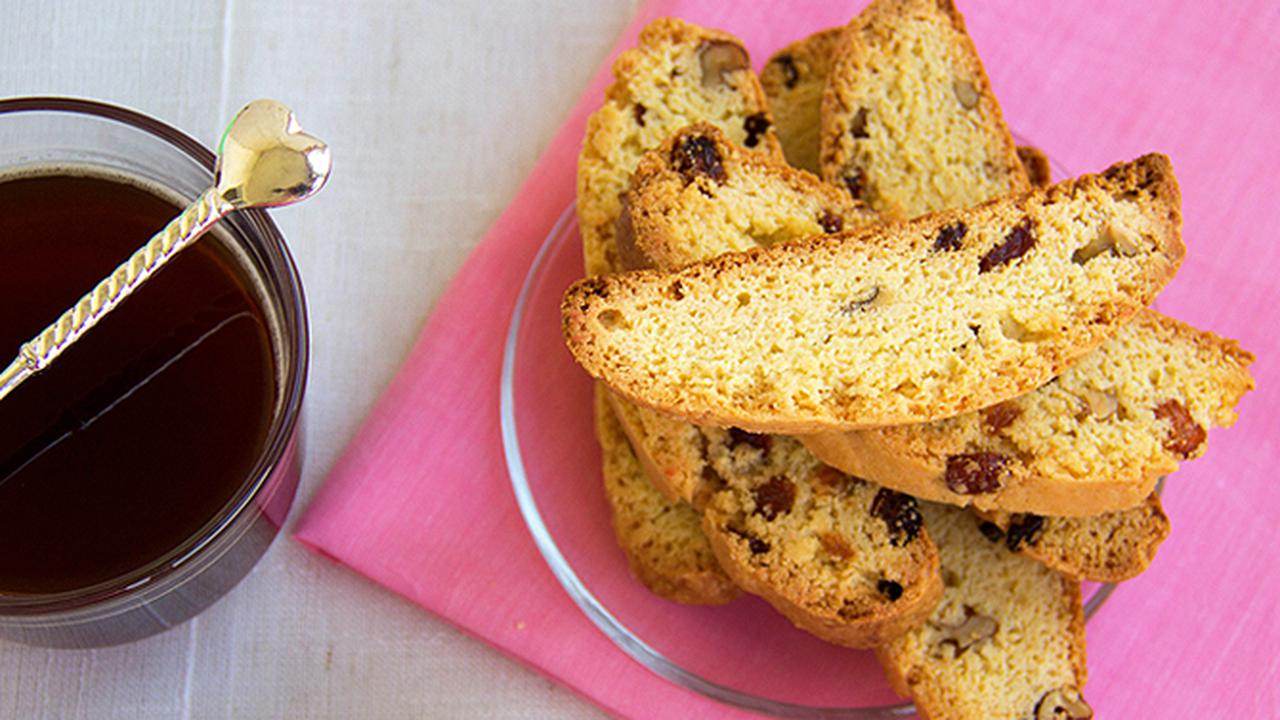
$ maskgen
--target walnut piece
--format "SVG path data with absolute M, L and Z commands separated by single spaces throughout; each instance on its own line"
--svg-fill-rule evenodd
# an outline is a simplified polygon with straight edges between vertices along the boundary
M 847 316 L 851 316 L 854 312 L 867 309 L 871 307 L 880 295 L 880 286 L 872 286 L 870 290 L 864 291 L 860 297 L 851 300 L 840 307 L 840 314 Z
M 698 55 L 702 73 L 702 87 L 709 89 L 727 84 L 727 74 L 747 69 L 749 65 L 748 57 L 744 49 L 735 43 L 721 40 L 703 42 L 698 51 Z
M 973 607 L 966 605 L 964 608 L 965 618 L 956 624 L 942 624 L 938 625 L 943 637 L 938 643 L 940 647 L 950 645 L 954 651 L 954 657 L 959 657 L 968 650 L 991 639 L 999 629 L 999 624 L 995 619 L 977 612 Z
M 1093 710 L 1083 698 L 1079 690 L 1072 686 L 1065 686 L 1047 692 L 1036 705 L 1035 712 L 1035 720 L 1090 720 L 1093 716 Z
M 953 81 L 953 90 L 956 97 L 960 104 L 966 109 L 972 109 L 977 106 L 978 98 L 978 94 L 976 89 L 971 82 L 960 80 Z
M 1109 418 L 1118 411 L 1118 399 L 1110 393 L 1098 390 L 1091 387 L 1085 387 L 1079 396 L 1090 412 L 1095 418 L 1102 419 Z

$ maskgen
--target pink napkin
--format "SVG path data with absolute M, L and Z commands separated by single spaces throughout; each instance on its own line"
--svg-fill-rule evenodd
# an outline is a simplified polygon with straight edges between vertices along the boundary
M 1207 458 L 1186 465 L 1168 484 L 1165 504 L 1175 528 L 1149 572 L 1123 585 L 1089 625 L 1090 700 L 1101 717 L 1261 717 L 1280 706 L 1280 575 L 1269 550 L 1280 506 L 1280 485 L 1271 478 L 1280 464 L 1280 255 L 1277 162 L 1280 158 L 1280 6 L 1261 0 L 1221 5 L 1197 1 L 1044 3 L 996 0 L 961 6 L 1011 127 L 1078 173 L 1157 149 L 1172 157 L 1183 191 L 1188 260 L 1159 303 L 1164 312 L 1235 338 L 1260 357 L 1253 370 L 1260 389 L 1245 398 L 1236 427 L 1212 433 Z M 452 622 L 618 714 L 628 716 L 729 717 L 745 714 L 676 687 L 632 661 L 586 619 L 547 569 L 517 510 L 503 458 L 498 415 L 498 381 L 504 335 L 522 278 L 547 231 L 573 199 L 575 161 L 586 117 L 600 103 L 608 65 L 601 68 L 507 211 L 499 218 L 442 298 L 402 368 L 296 528 L 298 539 Z M 642 24 L 663 14 L 729 30 L 745 40 L 757 64 L 790 40 L 849 19 L 863 4 L 651 0 L 619 40 L 617 48 L 631 47 Z M 536 459 L 584 477 L 584 499 L 592 512 L 604 513 L 596 455 L 571 457 L 550 448 Z M 589 414 L 588 383 L 580 378 L 543 410 L 547 424 Z M 716 621 L 716 610 L 680 611 L 670 622 Z M 806 663 L 796 662 L 795 678 L 772 678 L 773 684 L 802 683 Z M 752 614 L 754 600 L 745 600 L 722 612 Z M 717 648 L 694 648 L 711 658 Z

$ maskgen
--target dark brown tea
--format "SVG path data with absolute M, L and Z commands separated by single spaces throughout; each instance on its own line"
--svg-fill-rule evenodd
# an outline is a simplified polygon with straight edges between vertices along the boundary
M 43 595 L 83 589 L 109 581 L 135 583 L 182 551 L 242 489 L 263 449 L 272 415 L 276 384 L 266 313 L 231 252 L 208 236 L 180 254 L 50 366 L 0 401 L 0 595 Z M 0 366 L 8 363 L 22 344 L 46 326 L 178 213 L 180 207 L 125 179 L 63 171 L 0 178 Z

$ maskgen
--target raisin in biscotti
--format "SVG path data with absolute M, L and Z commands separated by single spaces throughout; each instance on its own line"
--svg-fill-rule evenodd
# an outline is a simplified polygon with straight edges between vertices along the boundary
M 820 113 L 825 86 L 833 64 L 844 26 L 820 31 L 787 46 L 775 53 L 765 65 L 760 74 L 760 80 L 775 120 L 778 136 L 787 161 L 793 166 L 816 174 L 820 172 L 819 151 L 821 126 Z
M 740 592 L 721 569 L 701 529 L 699 515 L 686 505 L 668 501 L 653 489 L 604 397 L 606 391 L 597 384 L 595 408 L 597 433 L 603 452 L 604 481 L 612 511 L 615 534 L 628 559 L 632 573 L 655 594 L 681 603 L 700 604 L 724 604 L 735 598 Z
M 921 510 L 938 546 L 945 586 L 941 602 L 925 622 L 876 650 L 893 688 L 913 701 L 921 718 L 928 720 L 1091 719 L 1092 711 L 1080 695 L 1087 678 L 1083 613 L 1079 584 L 982 536 L 974 516 L 950 506 L 922 503 Z
M 1177 469 L 1181 461 L 1202 455 L 1210 426 L 1227 427 L 1236 421 L 1235 405 L 1254 384 L 1247 368 L 1254 358 L 1235 343 L 1147 310 L 1051 382 L 1030 393 L 979 411 L 933 423 L 841 433 L 824 433 L 804 438 L 807 447 L 825 462 L 843 470 L 924 499 L 973 506 L 986 511 L 1026 512 L 1049 515 L 1084 516 L 1124 509 L 1140 504 L 1152 491 L 1158 478 Z
M 819 158 L 822 96 L 833 65 L 844 26 L 823 30 L 787 46 L 773 55 L 761 71 L 760 79 L 776 124 L 777 134 L 787 161 L 792 166 L 817 174 L 821 172 Z M 1049 163 L 1046 154 L 1033 146 L 1017 146 L 1017 154 L 1032 186 L 1043 187 L 1050 183 Z
M 797 626 L 827 641 L 854 647 L 870 647 L 906 630 L 931 610 L 941 590 L 936 551 L 920 521 L 914 498 L 854 479 L 820 464 L 793 438 L 749 433 L 736 429 L 702 428 L 683 422 L 664 419 L 651 411 L 611 397 L 616 414 L 655 485 L 701 511 L 704 533 L 726 573 L 742 588 L 764 598 Z M 681 467 L 673 476 L 648 451 Z M 677 477 L 682 484 L 672 489 L 669 482 Z
M 1030 186 L 990 84 L 958 11 L 949 0 L 874 0 L 848 27 L 841 40 L 823 98 L 820 162 L 823 179 L 846 187 L 854 198 L 865 200 L 875 210 L 910 217 L 946 208 L 969 206 L 995 196 L 1027 190 Z
M 722 567 L 740 587 L 767 600 L 798 627 L 830 642 L 861 648 L 876 646 L 916 624 L 933 609 L 942 590 L 936 550 L 924 529 L 915 499 L 850 477 L 818 463 L 796 440 L 782 436 L 755 435 L 706 427 L 710 492 L 703 511 L 703 529 Z
M 620 196 L 643 153 L 658 146 L 670 133 L 695 121 L 707 121 L 721 128 L 732 141 L 781 158 L 781 152 L 761 88 L 740 41 L 728 34 L 692 25 L 670 17 L 651 22 L 641 33 L 638 46 L 621 54 L 614 66 L 615 81 L 606 92 L 605 104 L 589 118 L 578 167 L 577 206 L 588 276 L 617 271 L 618 267 L 613 233 L 621 208 Z
M 803 433 L 936 420 L 988 406 L 1039 387 L 1096 346 L 1149 302 L 1174 274 L 1183 257 L 1178 189 L 1168 159 L 1150 154 L 1138 160 L 1023 195 L 1001 198 L 967 210 L 946 211 L 913 220 L 726 255 L 670 273 L 645 270 L 577 282 L 562 301 L 563 330 L 569 349 L 583 367 L 627 398 L 695 422 L 768 432 Z
M 1006 513 L 978 513 L 983 519 L 979 529 L 991 541 L 1004 543 L 1008 548 L 1035 559 L 1064 574 L 1078 579 L 1102 582 L 1118 582 L 1137 576 L 1149 566 L 1159 546 L 1169 534 L 1170 524 L 1157 494 L 1153 493 L 1141 504 L 1131 509 L 1078 518 Z
M 626 197 L 626 220 L 618 225 L 619 252 L 626 269 L 649 267 L 670 270 L 728 252 L 772 245 L 778 242 L 861 227 L 880 221 L 878 214 L 811 174 L 791 168 L 783 162 L 736 147 L 722 132 L 708 123 L 698 123 L 677 131 L 657 150 L 647 154 L 638 166 Z

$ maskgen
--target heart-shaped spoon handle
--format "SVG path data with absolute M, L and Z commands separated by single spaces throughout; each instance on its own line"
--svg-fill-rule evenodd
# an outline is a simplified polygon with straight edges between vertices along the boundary
M 329 149 L 321 140 L 302 132 L 291 110 L 273 100 L 257 100 L 245 106 L 230 123 L 220 142 L 214 186 L 205 191 L 163 229 L 44 330 L 21 347 L 18 355 L 0 375 L 0 400 L 31 375 L 42 370 L 186 246 L 190 245 L 226 214 L 236 209 L 287 205 L 310 197 L 326 183 L 331 165 Z

